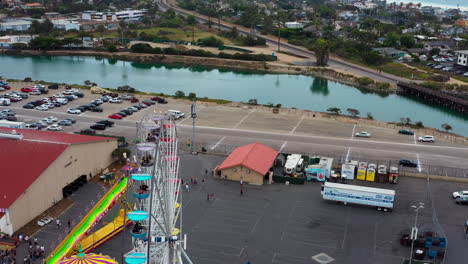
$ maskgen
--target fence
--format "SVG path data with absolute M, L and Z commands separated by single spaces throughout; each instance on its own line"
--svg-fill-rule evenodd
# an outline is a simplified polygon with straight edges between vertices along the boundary
M 461 168 L 447 167 L 428 164 L 420 163 L 418 167 L 415 168 L 411 167 L 404 167 L 399 165 L 399 160 L 382 158 L 373 156 L 371 158 L 361 155 L 358 157 L 354 157 L 351 159 L 362 162 L 373 163 L 377 165 L 385 165 L 389 168 L 398 166 L 400 173 L 416 173 L 424 175 L 431 175 L 448 177 L 467 178 L 468 180 L 468 169 Z M 227 156 L 238 146 L 234 146 L 217 144 L 207 144 L 199 143 L 195 145 L 195 151 L 203 153 L 221 155 Z M 305 153 L 293 152 L 295 153 L 311 157 L 315 156 L 319 156 L 333 158 L 333 169 L 341 169 L 342 164 L 346 161 L 346 153 L 331 152 L 311 153 Z M 191 153 L 191 144 L 179 144 L 179 148 L 182 153 Z

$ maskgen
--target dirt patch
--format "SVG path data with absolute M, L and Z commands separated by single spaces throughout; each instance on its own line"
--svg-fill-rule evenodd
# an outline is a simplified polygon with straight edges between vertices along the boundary
M 56 204 L 48 209 L 28 223 L 16 232 L 16 234 L 20 234 L 21 232 L 29 236 L 31 236 L 38 231 L 41 227 L 37 225 L 37 221 L 46 216 L 48 216 L 54 218 L 54 219 L 61 215 L 63 212 L 72 206 L 74 202 L 72 200 L 68 199 L 63 199 Z M 55 224 L 52 222 L 48 224 Z

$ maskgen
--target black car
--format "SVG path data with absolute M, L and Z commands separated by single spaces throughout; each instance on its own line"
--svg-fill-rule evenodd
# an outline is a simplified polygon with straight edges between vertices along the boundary
M 132 113 L 137 112 L 135 110 L 128 108 L 123 110 L 131 111 L 130 112 Z
M 87 105 L 93 105 L 91 106 L 96 107 L 100 105 L 101 104 L 99 104 L 95 102 L 91 102 L 91 103 Z
M 71 118 L 68 118 L 64 120 L 69 120 L 69 121 L 73 123 L 71 124 L 75 124 L 76 123 L 76 119 Z
M 63 97 L 69 101 L 72 101 L 76 99 L 72 96 L 68 95 Z
M 85 130 L 81 130 L 80 133 L 83 134 L 87 134 L 91 135 L 96 134 L 96 131 L 93 129 L 83 129 Z
M 409 160 L 403 159 L 399 161 L 399 165 L 401 166 L 412 167 L 416 167 L 419 165 L 414 161 Z
M 137 108 L 139 110 L 143 109 L 142 108 L 142 107 L 136 104 L 131 107 L 133 107 Z
M 39 88 L 39 90 L 41 93 L 42 94 L 48 94 L 49 90 L 46 88 Z
M 28 109 L 33 109 L 36 107 L 31 103 L 29 103 L 25 105 L 24 104 L 23 108 Z
M 7 115 L 5 119 L 8 121 L 13 121 L 14 122 L 19 120 L 13 115 Z
M 85 97 L 83 96 L 85 95 L 81 92 L 76 92 L 72 94 L 76 96 L 78 97 L 81 98 Z
M 107 97 L 101 97 L 100 99 L 104 102 L 108 102 L 109 100 L 109 98 Z
M 107 126 L 105 124 L 97 123 L 94 125 L 90 126 L 91 129 L 98 130 L 105 130 Z
M 57 89 L 60 87 L 56 84 L 51 84 L 53 85 L 49 85 L 48 88 L 49 89 Z
M 122 112 L 117 112 L 116 114 L 123 116 L 121 117 L 125 117 L 128 115 L 126 113 L 121 111 Z
M 105 120 L 100 120 L 102 121 L 97 121 L 96 124 L 103 124 L 109 127 L 111 127 L 115 124 L 114 123 L 113 121 Z
M 93 112 L 103 112 L 103 108 L 99 107 L 95 107 L 90 110 Z
M 85 112 L 86 110 L 87 109 L 83 106 L 79 106 L 79 107 L 74 108 L 77 109 L 81 111 L 81 112 Z
M 126 109 L 122 109 L 121 112 L 123 112 L 127 114 L 128 115 L 132 115 L 133 113 L 133 111 Z
M 95 107 L 97 107 L 93 104 L 86 104 L 88 105 L 83 105 L 81 106 L 85 107 L 86 110 L 90 110 Z
M 61 103 L 54 101 L 53 102 L 54 106 L 56 107 L 60 107 L 63 105 Z

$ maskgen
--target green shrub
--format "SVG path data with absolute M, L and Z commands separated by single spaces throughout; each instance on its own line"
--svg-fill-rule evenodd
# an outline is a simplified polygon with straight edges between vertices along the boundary
M 386 90 L 390 88 L 390 84 L 386 82 L 377 82 L 376 84 L 376 88 L 380 90 Z
M 374 83 L 375 82 L 371 79 L 367 77 L 359 77 L 357 80 L 358 84 L 363 86 L 367 86 Z
M 217 47 L 224 45 L 224 42 L 220 39 L 213 36 L 205 38 L 203 38 L 198 40 L 198 41 L 202 46 Z
M 28 45 L 24 43 L 13 43 L 11 47 L 12 49 L 19 50 L 27 49 L 28 47 Z

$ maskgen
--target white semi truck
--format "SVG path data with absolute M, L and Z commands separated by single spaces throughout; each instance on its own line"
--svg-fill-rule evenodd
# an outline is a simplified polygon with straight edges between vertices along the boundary
M 346 184 L 335 183 L 329 182 L 325 182 L 322 188 L 322 192 L 321 192 L 323 199 L 328 200 L 343 202 L 345 204 L 350 203 L 366 205 L 373 206 L 377 208 L 377 210 L 390 211 L 394 205 L 395 191 L 386 189 L 366 187 Z

